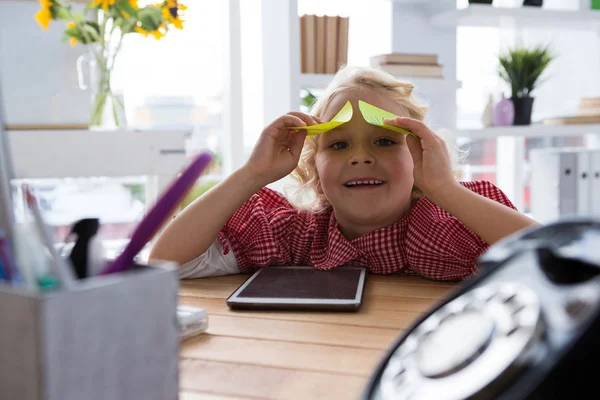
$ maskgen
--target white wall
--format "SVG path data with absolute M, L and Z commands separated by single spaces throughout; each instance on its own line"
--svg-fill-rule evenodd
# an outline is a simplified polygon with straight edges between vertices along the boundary
M 84 124 L 88 122 L 90 95 L 78 88 L 76 66 L 76 61 L 83 51 L 81 46 L 73 48 L 66 42 L 60 41 L 65 26 L 63 21 L 53 21 L 47 31 L 42 30 L 33 17 L 41 7 L 37 1 L 0 1 L 0 76 L 5 106 L 6 124 L 60 124 L 79 123 Z

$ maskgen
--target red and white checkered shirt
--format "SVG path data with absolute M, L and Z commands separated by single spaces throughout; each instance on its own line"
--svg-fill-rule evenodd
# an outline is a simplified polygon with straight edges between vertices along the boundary
M 390 226 L 371 232 L 353 240 L 346 239 L 339 230 L 335 215 L 331 210 L 319 213 L 296 209 L 282 194 L 264 187 L 234 213 L 219 234 L 225 255 L 230 251 L 228 239 L 241 272 L 251 272 L 260 267 L 271 265 L 310 265 L 324 270 L 343 265 L 367 266 L 371 273 L 380 274 L 404 273 L 417 274 L 430 279 L 441 280 L 455 280 L 470 277 L 476 272 L 476 260 L 488 247 L 487 243 L 461 223 L 458 219 L 440 208 L 427 198 L 418 199 L 409 211 L 397 222 Z M 514 205 L 499 188 L 487 181 L 461 182 L 464 187 L 516 210 Z

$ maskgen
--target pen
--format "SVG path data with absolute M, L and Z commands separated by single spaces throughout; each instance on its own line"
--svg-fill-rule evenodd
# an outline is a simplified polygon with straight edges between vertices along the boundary
M 0 280 L 5 281 L 11 282 L 10 281 L 10 280 L 5 272 L 4 267 L 1 256 L 0 258 Z
M 4 237 L 4 233 L 2 229 L 0 229 L 0 279 L 10 282 L 12 281 L 12 272 L 13 268 L 11 258 L 9 254 L 7 239 Z
M 6 132 L 4 130 L 4 105 L 2 95 L 2 88 L 0 83 L 0 227 L 4 232 L 4 236 L 7 240 L 5 244 L 5 248 L 9 249 L 9 254 L 14 254 L 13 248 L 14 244 L 14 210 L 12 200 L 11 178 L 15 175 L 12 172 L 12 160 Z M 14 280 L 14 276 L 11 278 Z
M 24 190 L 26 202 L 33 215 L 39 235 L 40 235 L 44 245 L 50 254 L 51 260 L 50 266 L 54 273 L 59 279 L 61 284 L 65 289 L 70 290 L 76 286 L 76 281 L 73 275 L 72 269 L 68 266 L 66 261 L 58 254 L 54 246 L 54 244 L 47 226 L 44 221 L 40 211 L 38 203 L 31 189 L 25 185 Z
M 99 274 L 103 275 L 122 271 L 132 266 L 135 257 L 152 237 L 156 234 L 160 227 L 181 201 L 194 184 L 197 178 L 206 168 L 212 160 L 212 155 L 208 152 L 203 152 L 190 164 L 162 195 L 134 230 L 129 242 L 121 254 Z
M 14 241 L 13 245 L 14 251 L 14 262 L 15 270 L 20 276 L 20 280 L 19 284 L 23 284 L 28 290 L 35 291 L 39 289 L 37 280 L 48 273 L 49 267 L 47 264 L 41 243 L 30 223 L 26 222 L 22 222 L 14 225 Z M 13 277 L 13 282 L 15 281 L 15 277 Z
M 71 229 L 71 235 L 76 235 L 77 238 L 69 256 L 74 271 L 78 279 L 84 279 L 98 274 L 105 267 L 105 258 L 101 240 L 97 235 L 100 227 L 100 223 L 98 218 L 83 218 L 75 223 Z

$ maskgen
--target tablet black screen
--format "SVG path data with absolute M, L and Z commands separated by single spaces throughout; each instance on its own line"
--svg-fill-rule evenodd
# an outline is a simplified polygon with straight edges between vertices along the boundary
M 361 269 L 350 269 L 338 268 L 326 271 L 318 270 L 313 268 L 307 269 L 297 269 L 293 267 L 276 268 L 272 267 L 267 267 L 259 274 L 239 293 L 238 297 L 249 298 L 286 298 L 309 299 L 355 299 L 361 274 Z

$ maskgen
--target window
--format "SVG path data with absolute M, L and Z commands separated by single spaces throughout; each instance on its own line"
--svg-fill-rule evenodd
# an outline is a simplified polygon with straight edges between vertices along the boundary
M 222 140 L 225 78 L 224 73 L 224 29 L 228 29 L 226 2 L 216 1 L 186 1 L 187 9 L 183 31 L 174 29 L 159 41 L 139 35 L 127 35 L 114 72 L 114 87 L 124 89 L 128 125 L 132 129 L 190 129 L 192 133 L 186 145 L 188 152 L 192 153 L 198 150 L 208 148 L 217 154 L 217 163 L 207 176 L 203 177 L 193 193 L 197 196 L 221 178 Z M 54 239 L 58 242 L 64 241 L 72 224 L 82 217 L 98 217 L 103 225 L 99 234 L 103 240 L 109 256 L 115 256 L 127 242 L 128 237 L 147 209 L 146 182 L 145 177 L 125 177 L 117 179 L 100 177 L 91 179 L 81 179 L 77 178 L 29 181 L 39 195 L 45 217 L 54 231 Z

